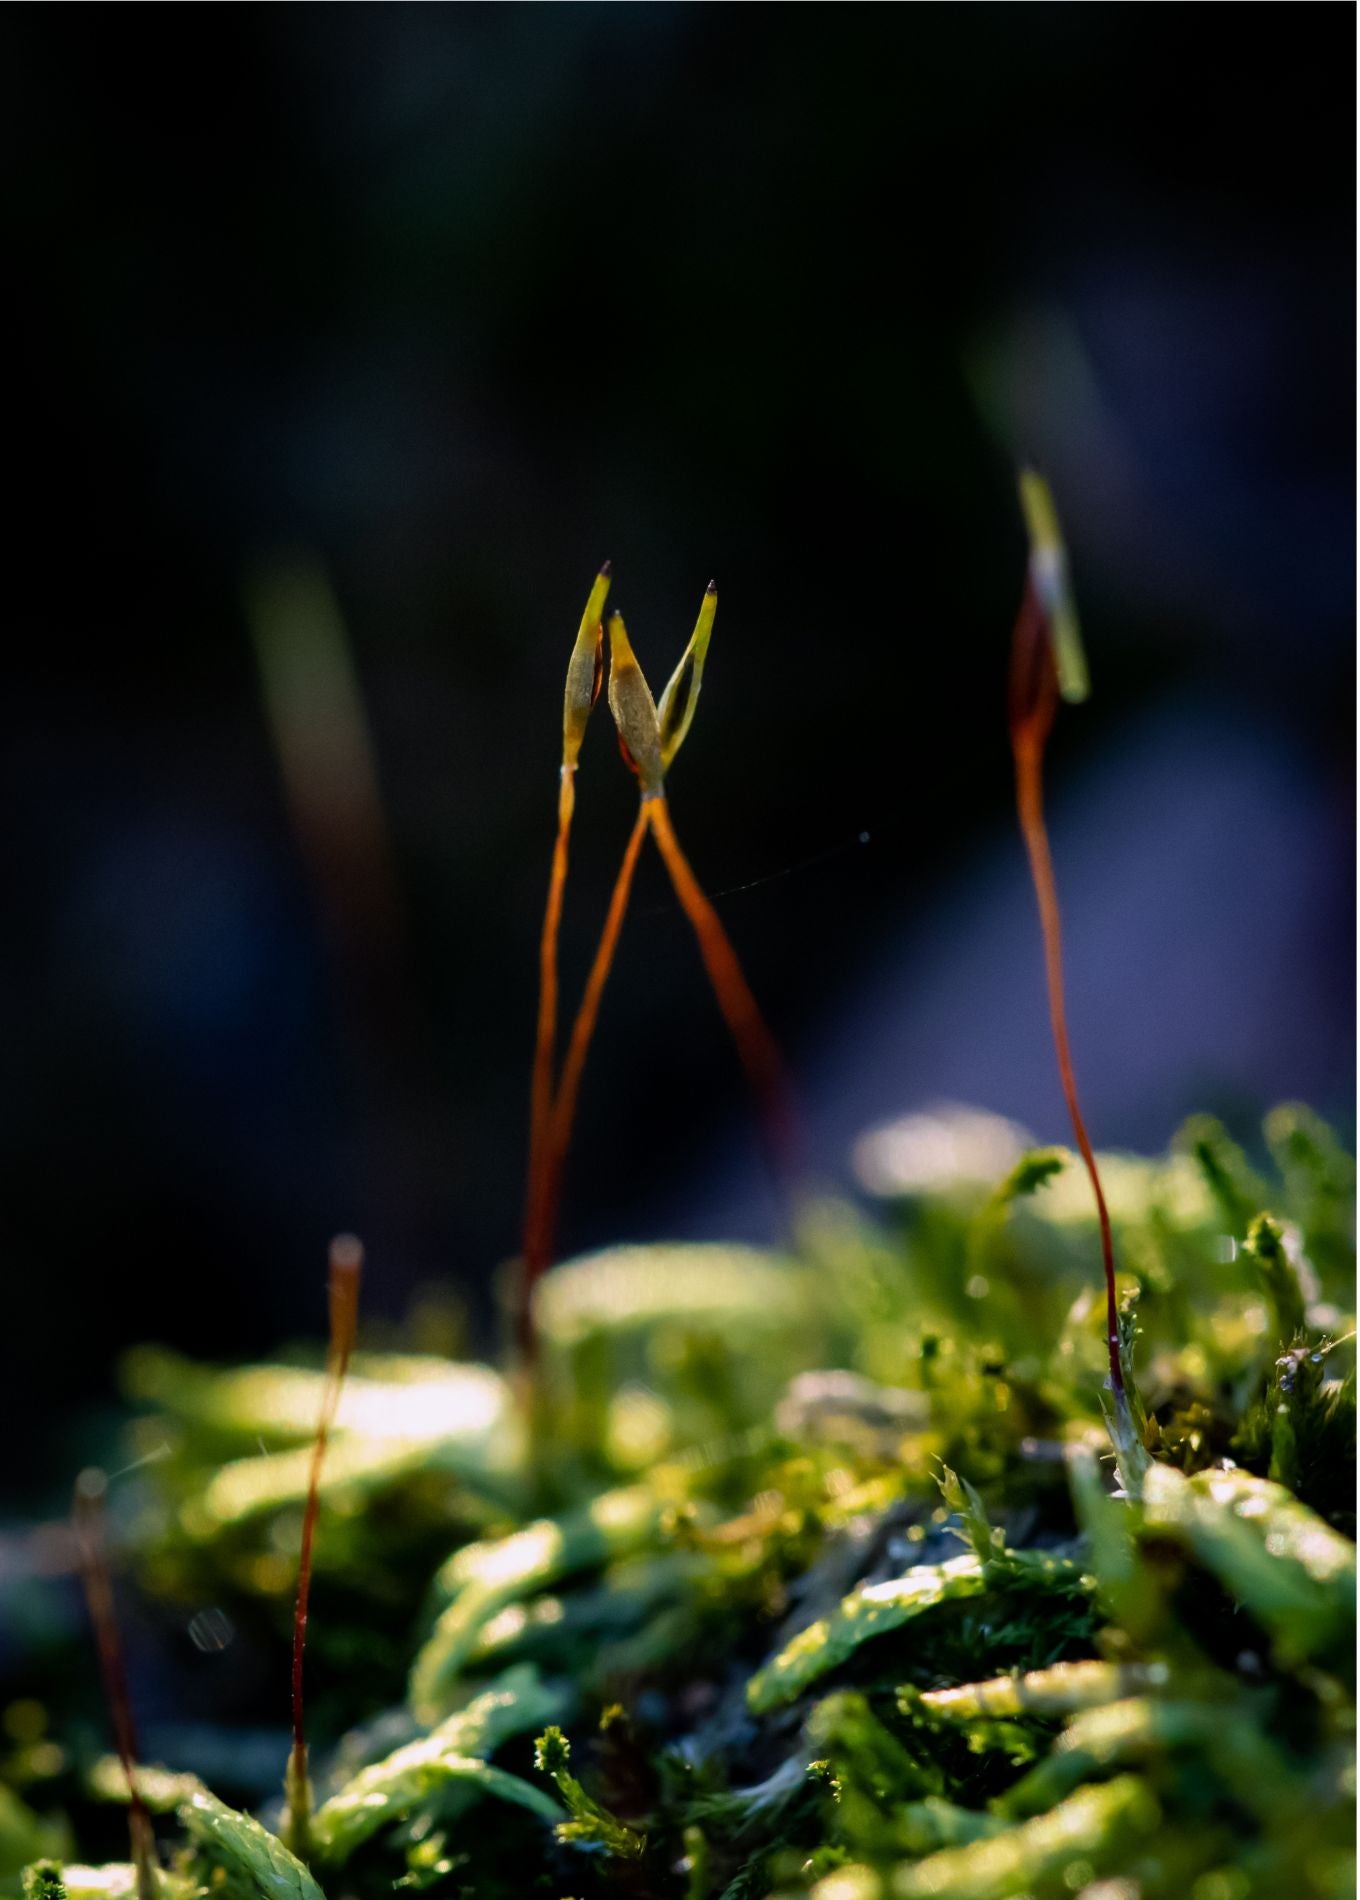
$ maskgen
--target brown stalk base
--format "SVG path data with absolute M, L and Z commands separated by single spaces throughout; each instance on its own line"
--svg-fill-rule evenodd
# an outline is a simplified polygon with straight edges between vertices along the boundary
M 74 1496 L 74 1525 L 83 1582 L 97 1645 L 106 1698 L 114 1730 L 116 1748 L 128 1784 L 130 1849 L 136 1875 L 138 1900 L 157 1900 L 158 1874 L 154 1829 L 134 1776 L 138 1749 L 120 1636 L 115 1613 L 104 1526 L 104 1500 L 108 1484 L 102 1472 L 90 1470 L 77 1479 Z
M 289 1847 L 301 1859 L 307 1859 L 310 1840 L 310 1786 L 307 1771 L 304 1701 L 304 1660 L 321 1474 L 328 1441 L 357 1332 L 358 1299 L 364 1249 L 354 1236 L 338 1236 L 331 1244 L 328 1281 L 330 1336 L 326 1380 L 311 1462 L 303 1520 L 297 1596 L 295 1606 L 292 1658 L 292 1746 L 285 1781 L 288 1804 Z

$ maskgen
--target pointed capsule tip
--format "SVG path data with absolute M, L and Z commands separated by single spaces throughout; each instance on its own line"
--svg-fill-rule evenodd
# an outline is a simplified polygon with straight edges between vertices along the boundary
M 601 563 L 598 573 L 601 578 L 609 578 L 612 574 L 612 560 L 606 559 Z
M 716 596 L 718 591 L 717 584 L 715 579 L 711 579 L 708 584 L 706 590 L 706 594 L 710 596 Z

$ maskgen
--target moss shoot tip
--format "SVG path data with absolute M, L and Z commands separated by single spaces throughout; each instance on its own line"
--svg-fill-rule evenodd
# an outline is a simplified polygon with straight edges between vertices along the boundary
M 536 1739 L 534 1751 L 535 1764 L 539 1771 L 551 1775 L 560 1774 L 567 1769 L 570 1759 L 570 1745 L 561 1729 L 556 1726 L 550 1726 Z

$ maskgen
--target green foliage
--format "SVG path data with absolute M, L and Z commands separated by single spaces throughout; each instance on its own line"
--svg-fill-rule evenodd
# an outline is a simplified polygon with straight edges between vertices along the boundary
M 1244 1152 L 1230 1137 L 1219 1121 L 1209 1116 L 1194 1116 L 1184 1125 L 1179 1138 L 1180 1144 L 1192 1155 L 1212 1194 L 1230 1235 L 1239 1240 L 1244 1238 L 1252 1218 L 1268 1202 L 1267 1190 L 1250 1165 Z
M 135 1773 L 137 1792 L 148 1811 L 154 1814 L 170 1814 L 203 1785 L 193 1774 L 171 1772 L 156 1765 L 138 1764 Z M 128 1779 L 120 1758 L 115 1755 L 104 1755 L 93 1764 L 88 1777 L 91 1792 L 100 1799 L 120 1804 L 129 1803 Z
M 1166 1464 L 1150 1471 L 1144 1494 L 1143 1525 L 1148 1533 L 1176 1537 L 1225 1588 L 1235 1602 L 1269 1631 L 1280 1654 L 1287 1659 L 1328 1658 L 1339 1664 L 1354 1646 L 1356 1547 L 1303 1505 L 1285 1488 L 1238 1470 L 1206 1472 L 1187 1478 Z
M 229 1808 L 205 1790 L 197 1790 L 182 1804 L 178 1816 L 193 1845 L 193 1861 L 210 1885 L 229 1900 L 322 1900 L 321 1890 L 307 1868 L 254 1817 Z
M 532 1456 L 506 1380 L 490 1369 L 392 1353 L 358 1358 L 327 1463 L 312 1632 L 313 1869 L 305 1868 L 264 1825 L 209 1795 L 189 1758 L 138 1776 L 162 1838 L 164 1899 L 383 1900 L 394 1888 L 494 1900 L 529 1894 L 703 1900 L 1136 1893 L 1141 1900 L 1337 1899 L 1353 1889 L 1354 1444 L 1353 1166 L 1330 1130 L 1292 1106 L 1271 1116 L 1259 1154 L 1200 1118 L 1162 1158 L 1101 1157 L 1119 1263 L 1127 1410 L 1107 1419 L 1097 1236 L 1085 1177 L 1060 1150 L 1023 1155 L 996 1187 L 966 1171 L 886 1200 L 878 1220 L 838 1203 L 806 1210 L 789 1257 L 734 1247 L 618 1248 L 549 1273 L 538 1291 L 544 1357 Z M 147 1350 L 130 1361 L 131 1457 L 154 1455 L 126 1483 L 140 1583 L 179 1617 L 216 1602 L 272 1665 L 282 1722 L 298 1505 L 320 1375 L 299 1366 L 216 1372 Z M 0 1888 L 40 1899 L 114 1900 L 135 1892 L 131 1867 L 57 1862 L 72 1837 L 105 1848 L 127 1788 L 118 1764 L 87 1751 L 45 1783 L 17 1748 L 0 1780 Z M 284 1745 L 255 1789 L 278 1786 Z
M 596 1568 L 609 1558 L 629 1555 L 658 1537 L 668 1506 L 661 1488 L 638 1486 L 606 1493 L 560 1520 L 540 1520 L 496 1542 L 467 1547 L 454 1555 L 435 1577 L 435 1596 L 449 1599 L 412 1667 L 409 1692 L 412 1708 L 422 1721 L 436 1718 L 485 1625 L 501 1610 L 577 1571 Z
M 984 1561 L 973 1552 L 930 1565 L 919 1565 L 901 1577 L 857 1589 L 844 1599 L 833 1614 L 801 1630 L 747 1685 L 747 1701 L 754 1713 L 766 1713 L 796 1699 L 814 1682 L 842 1666 L 865 1642 L 897 1630 L 937 1607 L 1024 1582 L 1035 1593 L 1083 1594 L 1090 1585 L 1079 1566 L 1047 1553 L 999 1551 Z
M 1125 1866 L 1133 1853 L 1151 1837 L 1161 1818 L 1157 1802 L 1144 1780 L 1125 1775 L 1105 1784 L 1081 1789 L 1031 1821 L 962 1846 L 945 1848 L 898 1872 L 890 1891 L 900 1900 L 999 1900 L 1008 1895 L 1057 1895 L 1074 1891 L 1071 1878 L 1074 1868 L 1094 1881 L 1098 1874 Z M 836 1890 L 825 1883 L 815 1891 L 819 1900 L 831 1900 Z
M 510 1669 L 498 1683 L 424 1736 L 363 1769 L 312 1816 L 311 1831 L 317 1856 L 333 1866 L 343 1864 L 366 1838 L 401 1820 L 452 1782 L 509 1801 L 552 1823 L 560 1817 L 556 1805 L 528 1782 L 488 1765 L 485 1758 L 513 1734 L 531 1729 L 561 1711 L 564 1695 L 543 1686 L 532 1667 Z

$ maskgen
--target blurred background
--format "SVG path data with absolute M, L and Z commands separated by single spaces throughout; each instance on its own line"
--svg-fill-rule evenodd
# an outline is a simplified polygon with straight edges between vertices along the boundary
M 1067 1136 L 1044 1014 L 1039 939 L 1011 806 L 1003 675 L 1024 560 L 1012 471 L 1022 453 L 1047 467 L 1067 526 L 1096 693 L 1055 735 L 1049 777 L 1079 1067 L 1096 1142 L 1161 1147 L 1190 1108 L 1214 1108 L 1245 1136 L 1273 1100 L 1302 1095 L 1353 1130 L 1354 14 L 1344 7 L 351 6 L 7 11 L 0 22 L 8 458 L 3 1130 L 7 1396 L 37 1445 L 10 1473 L 16 1498 L 61 1466 L 78 1409 L 110 1391 L 117 1349 L 148 1336 L 223 1358 L 321 1332 L 326 1239 L 349 1226 L 369 1241 L 368 1311 L 397 1316 L 426 1288 L 455 1288 L 483 1350 L 495 1344 L 494 1271 L 517 1247 L 539 928 L 552 837 L 562 675 L 592 572 L 608 555 L 640 659 L 660 690 L 712 574 L 722 600 L 701 710 L 670 785 L 675 822 L 800 1081 L 818 1173 L 843 1185 L 862 1129 L 946 1098 L 999 1110 L 1048 1140 Z M 645 864 L 587 1077 L 564 1242 L 772 1231 L 751 1115 L 688 931 L 655 860 Z M 602 709 L 588 734 L 562 953 L 569 1006 L 584 974 L 635 801 Z

